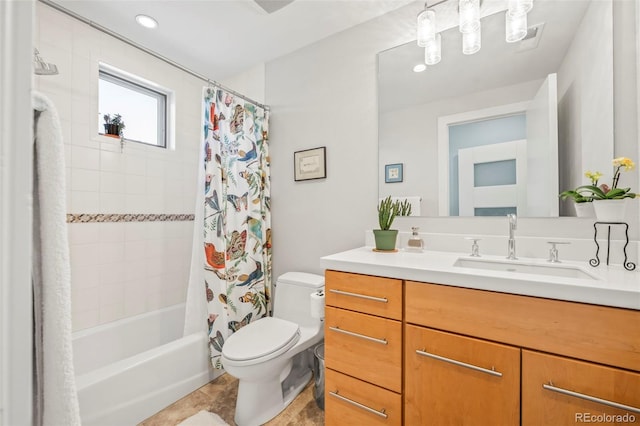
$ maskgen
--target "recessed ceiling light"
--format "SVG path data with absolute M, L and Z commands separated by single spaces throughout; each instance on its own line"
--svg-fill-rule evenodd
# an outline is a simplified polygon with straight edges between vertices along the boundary
M 158 26 L 158 22 L 153 18 L 147 15 L 140 14 L 135 17 L 135 18 L 138 23 L 139 24 L 147 28 L 155 28 Z
M 416 73 L 425 71 L 427 67 L 426 66 L 425 64 L 419 64 L 414 66 L 413 71 L 416 72 Z

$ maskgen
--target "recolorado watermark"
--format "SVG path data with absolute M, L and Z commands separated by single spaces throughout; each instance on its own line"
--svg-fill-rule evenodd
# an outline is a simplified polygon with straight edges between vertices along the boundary
M 575 422 L 578 423 L 634 423 L 636 419 L 635 415 L 629 413 L 621 414 L 608 414 L 604 413 L 596 414 L 585 412 L 580 413 L 576 412 L 575 415 Z

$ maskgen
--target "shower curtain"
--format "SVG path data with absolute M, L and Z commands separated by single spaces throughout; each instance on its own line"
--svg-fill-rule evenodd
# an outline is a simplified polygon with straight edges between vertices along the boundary
M 201 155 L 200 190 L 194 235 L 194 254 L 192 263 L 185 333 L 195 319 L 207 324 L 211 364 L 215 368 L 222 368 L 220 357 L 225 338 L 245 325 L 267 315 L 270 311 L 271 277 L 270 173 L 267 137 L 268 131 L 268 111 L 218 87 L 204 88 L 203 129 L 203 145 Z M 206 298 L 206 312 L 201 308 L 189 313 L 194 297 Z

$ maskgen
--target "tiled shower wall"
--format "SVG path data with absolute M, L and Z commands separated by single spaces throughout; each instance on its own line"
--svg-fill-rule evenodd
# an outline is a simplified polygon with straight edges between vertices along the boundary
M 37 1 L 35 44 L 45 61 L 58 65 L 59 76 L 36 76 L 34 86 L 54 102 L 60 117 L 66 152 L 67 200 L 67 214 L 117 214 L 192 215 L 194 211 L 201 121 L 201 93 L 203 82 L 147 54 Z M 161 217 L 155 221 L 69 223 L 69 234 L 72 274 L 72 310 L 74 331 L 80 330 L 185 301 L 188 281 L 193 227 L 193 220 L 171 220 Z M 121 149 L 119 140 L 98 135 L 98 62 L 103 62 L 157 83 L 175 92 L 175 145 L 171 150 L 129 142 Z

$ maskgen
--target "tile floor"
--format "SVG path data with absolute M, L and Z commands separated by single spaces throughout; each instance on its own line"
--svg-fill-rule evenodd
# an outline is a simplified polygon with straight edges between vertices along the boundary
M 232 426 L 237 426 L 233 420 L 238 386 L 238 379 L 224 374 L 140 423 L 138 426 L 174 426 L 203 409 L 216 413 Z M 281 413 L 265 425 L 268 426 L 317 426 L 324 425 L 324 412 L 318 408 L 313 397 L 313 379 L 297 398 Z

